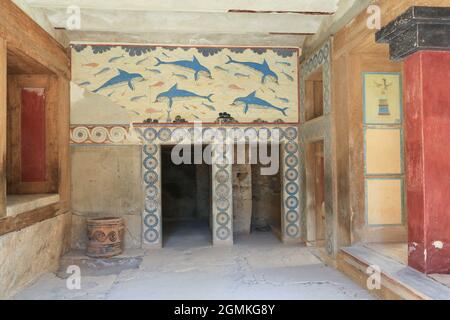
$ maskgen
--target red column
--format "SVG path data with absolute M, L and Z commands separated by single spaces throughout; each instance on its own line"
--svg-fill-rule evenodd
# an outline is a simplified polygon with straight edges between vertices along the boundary
M 450 273 L 450 51 L 420 51 L 413 54 L 406 59 L 404 65 L 405 89 L 405 125 L 407 182 L 406 184 L 409 232 L 408 240 L 409 254 L 409 266 L 426 273 Z

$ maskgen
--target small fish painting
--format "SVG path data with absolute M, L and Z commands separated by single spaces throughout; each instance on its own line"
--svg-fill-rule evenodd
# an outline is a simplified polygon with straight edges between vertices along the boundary
M 277 61 L 276 64 L 288 66 L 291 66 L 291 63 L 282 61 Z
M 289 99 L 281 97 L 275 96 L 275 99 L 279 100 L 285 103 L 289 103 Z
M 157 82 L 152 85 L 149 86 L 151 87 L 160 87 L 164 85 L 164 82 L 160 81 L 158 82 Z
M 207 104 L 203 102 L 202 101 L 201 105 L 206 107 L 207 108 L 212 111 L 215 111 L 216 109 L 214 106 Z
M 231 84 L 230 86 L 229 84 L 229 88 L 233 90 L 245 90 L 245 89 L 235 84 Z
M 287 76 L 285 77 L 291 81 L 294 81 L 294 78 L 290 75 L 288 74 L 284 71 L 282 71 L 282 74 L 285 76 Z
M 187 76 L 182 74 L 172 73 L 172 77 L 173 76 L 180 78 L 185 79 L 185 80 L 189 78 Z
M 107 67 L 103 68 L 101 70 L 94 74 L 94 76 L 97 76 L 105 73 L 111 70 L 111 68 Z
M 136 102 L 148 96 L 144 95 L 139 95 L 141 96 L 136 96 L 131 98 L 130 101 L 132 102 Z
M 214 68 L 217 70 L 222 71 L 228 73 L 231 71 L 227 69 L 220 66 L 215 66 Z
M 124 55 L 122 55 L 120 56 L 113 57 L 107 61 L 110 63 L 113 63 L 120 59 L 124 58 Z
M 81 65 L 85 67 L 95 68 L 99 66 L 99 64 L 97 63 L 90 63 L 86 64 Z
M 157 69 L 144 68 L 146 69 L 144 70 L 149 72 L 161 74 L 161 71 Z
M 236 73 L 234 74 L 236 77 L 245 78 L 250 78 L 250 75 L 241 73 Z
M 147 57 L 145 58 L 140 60 L 136 62 L 136 65 L 140 65 L 149 59 L 149 57 Z
M 84 82 L 77 84 L 81 87 L 83 87 L 87 86 L 91 84 L 92 83 L 88 81 L 84 81 Z
M 154 113 L 158 113 L 162 111 L 158 110 L 157 110 L 153 108 L 148 108 L 144 111 L 147 113 L 151 114 Z

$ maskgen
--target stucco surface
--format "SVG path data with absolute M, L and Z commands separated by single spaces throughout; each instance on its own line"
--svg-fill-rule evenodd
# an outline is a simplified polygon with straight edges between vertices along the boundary
M 33 225 L 17 232 L 10 233 L 0 237 L 0 299 L 5 299 L 16 293 L 16 292 L 32 282 L 43 274 L 50 271 L 56 271 L 58 267 L 60 257 L 64 249 L 63 247 L 65 234 L 65 226 L 70 214 L 65 214 Z

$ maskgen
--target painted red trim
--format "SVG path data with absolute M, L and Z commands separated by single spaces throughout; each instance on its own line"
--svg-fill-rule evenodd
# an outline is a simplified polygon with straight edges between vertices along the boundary
M 46 154 L 45 105 L 45 90 L 41 88 L 23 88 L 21 91 L 21 182 L 41 182 L 46 181 Z

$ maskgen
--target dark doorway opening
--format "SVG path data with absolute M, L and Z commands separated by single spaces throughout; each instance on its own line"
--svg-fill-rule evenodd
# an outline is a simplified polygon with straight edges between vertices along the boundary
M 194 164 L 193 158 L 190 164 L 182 164 L 178 165 L 174 164 L 171 158 L 171 153 L 174 146 L 162 146 L 161 153 L 162 175 L 162 210 L 163 244 L 165 247 L 172 246 L 187 246 L 192 247 L 209 245 L 211 242 L 211 230 L 210 226 L 211 206 L 211 167 L 206 164 Z
M 260 170 L 268 165 L 256 164 L 234 164 L 233 167 L 233 226 L 235 237 L 235 242 L 238 243 L 250 236 L 260 235 L 262 233 L 273 233 L 273 238 L 281 240 L 281 217 L 282 197 L 280 168 L 274 175 L 263 175 Z M 247 144 L 246 149 L 246 163 L 249 163 L 249 147 Z M 268 154 L 271 155 L 271 148 L 268 148 Z M 281 146 L 277 146 L 279 152 Z

